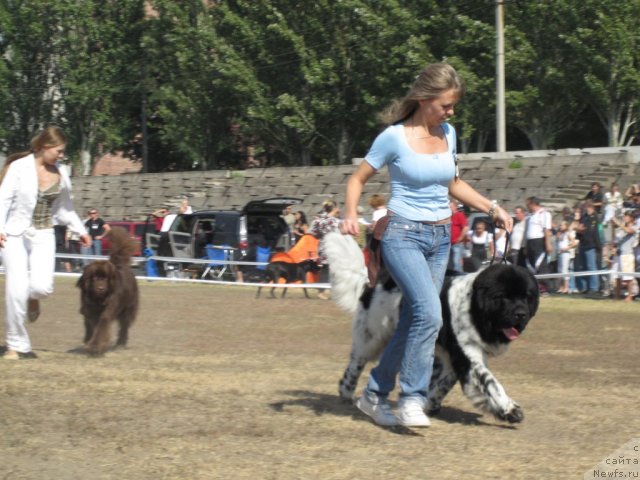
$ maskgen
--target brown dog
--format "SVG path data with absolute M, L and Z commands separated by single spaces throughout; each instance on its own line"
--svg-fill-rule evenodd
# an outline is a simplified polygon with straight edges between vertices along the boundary
M 81 289 L 81 306 L 80 313 L 84 316 L 85 332 L 84 340 L 86 352 L 92 355 L 102 355 L 107 349 L 109 344 L 111 323 L 117 320 L 119 324 L 119 331 L 116 347 L 125 347 L 128 340 L 128 331 L 137 314 L 139 299 L 138 285 L 130 267 L 130 261 L 137 248 L 136 242 L 124 228 L 114 226 L 109 233 L 112 248 L 109 260 L 98 260 L 87 265 L 77 283 L 77 287 Z

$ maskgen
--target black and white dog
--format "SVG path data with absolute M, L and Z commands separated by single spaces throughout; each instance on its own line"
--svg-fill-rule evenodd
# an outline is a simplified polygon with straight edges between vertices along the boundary
M 506 351 L 510 342 L 517 338 L 537 311 L 539 300 L 538 286 L 533 276 L 523 267 L 504 264 L 494 264 L 479 272 L 447 278 L 442 291 L 443 326 L 437 339 L 433 369 L 426 406 L 428 413 L 436 413 L 448 392 L 459 380 L 464 393 L 478 409 L 491 413 L 499 419 L 513 423 L 522 421 L 524 416 L 520 406 L 508 396 L 504 388 L 488 368 L 487 358 L 499 355 Z M 339 306 L 354 314 L 352 330 L 352 350 L 349 364 L 339 384 L 339 394 L 345 400 L 352 401 L 358 380 L 366 363 L 378 357 L 392 336 L 397 325 L 402 295 L 392 278 L 383 269 L 374 288 L 367 287 L 368 280 L 362 252 L 353 237 L 332 233 L 325 236 L 325 250 L 329 260 L 333 298 Z

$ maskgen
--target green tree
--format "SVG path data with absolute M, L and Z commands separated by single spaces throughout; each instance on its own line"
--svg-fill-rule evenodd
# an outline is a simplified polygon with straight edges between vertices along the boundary
M 214 61 L 223 80 L 233 87 L 238 107 L 236 120 L 243 136 L 256 141 L 275 161 L 290 164 L 330 163 L 347 161 L 354 151 L 362 155 L 375 132 L 376 115 L 393 97 L 401 95 L 421 66 L 431 59 L 424 33 L 425 13 L 429 11 L 429 2 L 416 2 L 420 9 L 411 11 L 400 2 L 389 0 L 374 3 L 352 0 L 340 2 L 322 1 L 307 3 L 303 10 L 296 1 L 280 0 L 269 2 L 236 1 L 222 3 L 210 11 L 216 20 L 216 37 Z
M 83 174 L 88 175 L 91 171 L 93 157 L 102 150 L 120 148 L 132 139 L 139 128 L 139 120 L 135 114 L 141 97 L 138 86 L 141 77 L 139 49 L 140 39 L 140 25 L 143 13 L 141 0 L 122 0 L 105 2 L 101 0 L 57 0 L 56 7 L 61 20 L 55 37 L 56 55 L 55 68 L 64 109 L 64 119 L 75 139 Z
M 57 121 L 62 108 L 55 70 L 55 40 L 57 35 L 58 15 L 54 3 L 44 0 L 35 0 L 28 2 L 16 0 L 1 0 L 0 5 L 0 42 L 1 56 L 0 81 L 2 109 L 4 114 L 0 118 L 1 141 L 3 150 L 10 152 L 24 150 L 34 132 L 46 124 Z
M 581 89 L 579 84 L 565 67 L 572 59 L 566 43 L 548 32 L 568 31 L 571 27 L 570 13 L 563 2 L 525 2 L 516 4 L 508 4 L 506 8 L 507 16 L 506 44 L 507 100 L 508 121 L 526 134 L 533 149 L 537 150 L 551 148 L 558 135 L 571 127 L 585 107 L 586 100 L 580 97 Z
M 441 6 L 437 12 L 429 30 L 432 48 L 436 57 L 447 61 L 455 67 L 465 82 L 465 94 L 456 108 L 452 122 L 456 127 L 462 152 L 477 151 L 484 151 L 489 135 L 495 131 L 495 28 L 493 22 L 493 6 L 485 2 L 467 3 L 459 5 L 452 2 L 440 2 Z
M 572 0 L 567 2 L 574 28 L 565 30 L 559 36 L 569 47 L 573 61 L 566 66 L 568 75 L 580 80 L 585 93 L 584 97 L 597 114 L 602 124 L 606 128 L 610 146 L 630 145 L 634 138 L 634 127 L 638 120 L 638 109 L 640 105 L 640 1 L 620 2 L 609 0 Z
M 140 78 L 139 70 L 135 70 L 137 41 L 136 29 L 143 12 L 141 0 L 102 1 L 98 0 L 59 0 L 55 2 L 40 0 L 25 2 L 14 0 L 3 0 L 0 4 L 0 26 L 2 38 L 3 65 L 0 71 L 0 79 L 3 93 L 0 98 L 6 114 L 0 121 L 6 151 L 22 149 L 32 134 L 47 123 L 57 123 L 69 131 L 69 154 L 78 153 L 84 174 L 90 173 L 92 154 L 96 153 L 98 144 L 111 148 L 119 147 L 134 135 L 136 121 L 129 109 L 135 98 L 135 84 Z

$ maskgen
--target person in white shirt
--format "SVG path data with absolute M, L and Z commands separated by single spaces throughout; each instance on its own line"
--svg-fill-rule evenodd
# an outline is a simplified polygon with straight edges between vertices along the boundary
M 479 270 L 483 264 L 487 262 L 489 258 L 493 256 L 494 248 L 493 235 L 488 232 L 485 221 L 479 220 L 475 222 L 473 230 L 470 234 L 471 250 L 471 260 L 473 271 Z
M 562 221 L 556 236 L 556 241 L 558 256 L 558 269 L 560 273 L 567 274 L 567 276 L 563 277 L 558 293 L 568 294 L 570 289 L 570 278 L 568 274 L 571 269 L 571 262 L 575 256 L 575 249 L 578 244 L 575 232 L 570 224 L 566 221 Z
M 527 207 L 529 211 L 525 225 L 525 234 L 524 234 L 526 250 L 525 261 L 525 266 L 534 274 L 538 274 L 547 273 L 547 255 L 554 250 L 551 244 L 552 232 L 551 215 L 540 204 L 538 197 L 529 197 L 527 200 Z M 546 282 L 540 282 L 541 292 L 548 293 Z
M 510 237 L 510 244 L 509 259 L 512 264 L 517 265 L 524 265 L 524 258 L 520 252 L 524 253 L 524 249 L 522 248 L 524 240 L 526 217 L 526 213 L 523 207 L 516 207 L 514 210 L 515 223 Z
M 55 261 L 55 242 L 54 225 L 67 225 L 78 234 L 83 245 L 91 246 L 91 238 L 74 209 L 71 197 L 71 183 L 66 168 L 57 162 L 64 157 L 66 139 L 59 127 L 49 126 L 32 138 L 30 151 L 13 154 L 8 157 L 3 168 L 0 181 L 0 247 L 3 251 L 3 260 L 6 277 L 6 316 L 6 350 L 2 356 L 6 359 L 25 359 L 38 357 L 32 350 L 30 339 L 25 326 L 25 320 L 36 321 L 40 312 L 40 299 L 46 298 L 53 292 Z

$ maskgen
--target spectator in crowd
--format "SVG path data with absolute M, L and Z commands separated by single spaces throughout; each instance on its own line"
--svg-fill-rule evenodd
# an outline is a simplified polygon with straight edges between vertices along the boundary
M 493 256 L 494 248 L 493 237 L 487 230 L 487 226 L 484 220 L 477 220 L 472 231 L 470 236 L 471 246 L 471 262 L 473 271 L 477 271 L 488 260 L 489 256 Z
M 180 215 L 181 214 L 192 214 L 193 210 L 191 206 L 188 201 L 189 200 L 185 198 L 181 200 L 178 210 Z
M 287 205 L 283 210 L 281 215 L 291 232 L 293 229 L 293 225 L 294 225 L 296 221 L 296 217 L 294 213 L 293 212 L 292 205 Z
M 580 242 L 578 236 L 577 231 L 582 215 L 583 208 L 579 205 L 574 207 L 572 215 L 569 224 L 569 228 L 573 233 L 575 240 L 575 246 L 573 250 L 573 255 L 570 261 L 569 271 L 572 272 L 581 271 L 582 269 L 578 254 Z M 576 277 L 572 274 L 569 279 L 569 293 L 573 294 L 578 292 Z
M 79 234 L 68 228 L 66 233 L 68 249 L 69 253 L 76 255 L 81 253 L 81 239 Z M 82 263 L 79 259 L 71 259 L 65 266 L 65 270 L 69 272 L 76 271 L 80 271 Z
M 625 191 L 623 200 L 626 202 L 631 202 L 635 195 L 640 194 L 640 185 L 636 184 L 631 184 Z
M 529 197 L 526 201 L 529 212 L 526 220 L 524 238 L 526 251 L 524 265 L 534 274 L 543 274 L 548 272 L 547 263 L 548 259 L 547 256 L 553 251 L 552 240 L 552 230 L 551 215 L 546 209 L 541 206 L 540 201 L 537 197 Z M 546 281 L 539 282 L 541 294 L 548 294 L 548 285 Z
M 493 243 L 494 245 L 492 257 L 497 261 L 501 261 L 505 257 L 507 245 L 506 240 L 506 231 L 502 229 L 496 228 L 494 232 L 493 239 Z
M 294 213 L 295 221 L 292 228 L 293 233 L 294 237 L 294 241 L 297 242 L 303 235 L 307 234 L 309 227 L 306 217 L 305 213 L 302 211 L 298 211 Z
M 624 199 L 620 191 L 616 182 L 612 182 L 611 186 L 609 191 L 605 193 L 605 201 L 606 205 L 611 211 L 611 216 L 619 216 L 622 212 L 623 205 Z
M 601 245 L 598 224 L 598 219 L 595 207 L 591 201 L 587 200 L 585 203 L 585 210 L 576 229 L 578 239 L 580 243 L 579 247 L 580 267 L 582 271 L 598 271 L 598 251 L 601 250 Z M 578 277 L 577 282 L 578 289 L 582 293 L 588 293 L 592 295 L 597 295 L 599 291 L 599 279 L 597 275 L 586 276 Z
M 634 249 L 638 243 L 638 231 L 635 224 L 635 219 L 632 212 L 628 211 L 624 213 L 623 220 L 621 221 L 614 217 L 613 221 L 618 228 L 615 237 L 615 242 L 618 255 L 618 263 L 617 267 L 618 275 L 616 281 L 616 298 L 621 298 L 621 292 L 623 285 L 626 291 L 625 301 L 632 301 L 637 292 L 637 283 L 632 275 L 624 275 L 624 273 L 631 273 L 635 272 L 635 258 Z
M 458 208 L 461 208 L 456 200 L 450 200 L 449 204 L 452 212 L 451 221 L 451 246 L 448 269 L 461 273 L 464 271 L 463 266 L 464 243 L 466 240 L 469 229 L 467 219 L 464 213 Z
M 605 197 L 602 191 L 601 186 L 599 182 L 592 182 L 591 189 L 585 197 L 584 200 L 590 200 L 592 203 L 594 208 L 597 215 L 602 215 L 602 208 L 605 201 Z
M 510 249 L 508 255 L 509 261 L 515 265 L 524 265 L 524 247 L 523 249 L 526 218 L 526 213 L 523 207 L 519 206 L 514 209 L 515 222 L 510 239 Z
M 84 224 L 92 240 L 91 246 L 82 248 L 82 253 L 85 255 L 102 255 L 102 238 L 108 234 L 111 228 L 109 224 L 99 217 L 97 209 L 93 208 L 88 211 L 89 217 Z M 88 260 L 84 260 L 85 265 L 90 262 Z
M 386 200 L 384 196 L 379 194 L 372 194 L 368 200 L 368 205 L 373 209 L 372 216 L 370 225 L 371 231 L 374 227 L 378 220 L 387 215 Z
M 296 238 L 293 230 L 296 219 L 295 215 L 293 212 L 292 205 L 287 205 L 282 211 L 280 216 L 285 222 L 287 226 L 290 238 L 291 244 L 295 244 Z
M 572 270 L 572 263 L 575 256 L 575 250 L 578 244 L 576 237 L 575 231 L 572 227 L 572 224 L 562 219 L 556 237 L 556 248 L 558 260 L 558 273 L 567 274 Z M 570 275 L 563 276 L 557 293 L 568 294 L 570 291 Z
M 67 238 L 67 225 L 54 225 L 55 245 L 56 256 L 59 254 L 65 254 L 69 253 L 68 243 Z M 60 271 L 60 267 L 62 267 L 62 271 L 71 272 L 71 264 L 69 263 L 69 259 L 65 258 L 64 259 L 60 258 L 61 259 L 57 259 L 56 266 L 56 271 Z
M 156 234 L 160 233 L 162 230 L 163 223 L 166 216 L 169 215 L 169 209 L 166 207 L 162 207 L 152 212 L 151 216 L 153 217 L 154 225 Z
M 623 203 L 623 207 L 627 209 L 637 210 L 640 209 L 640 193 L 635 193 L 637 194 L 632 195 L 628 200 Z
M 387 215 L 386 200 L 384 196 L 379 194 L 372 194 L 368 200 L 368 204 L 373 210 L 370 222 L 360 222 L 366 226 L 365 242 L 365 246 L 369 246 L 371 241 L 376 223 L 382 218 Z
M 314 219 L 309 229 L 309 233 L 315 236 L 319 241 L 318 250 L 319 262 L 323 267 L 321 273 L 321 282 L 328 282 L 329 277 L 328 272 L 328 264 L 327 257 L 324 251 L 324 244 L 323 240 L 325 235 L 334 231 L 338 231 L 340 223 L 339 214 L 340 216 L 340 210 L 337 205 L 333 200 L 327 200 L 322 204 L 322 208 L 318 217 Z M 325 293 L 324 289 L 319 289 L 318 298 L 326 300 L 331 297 Z

